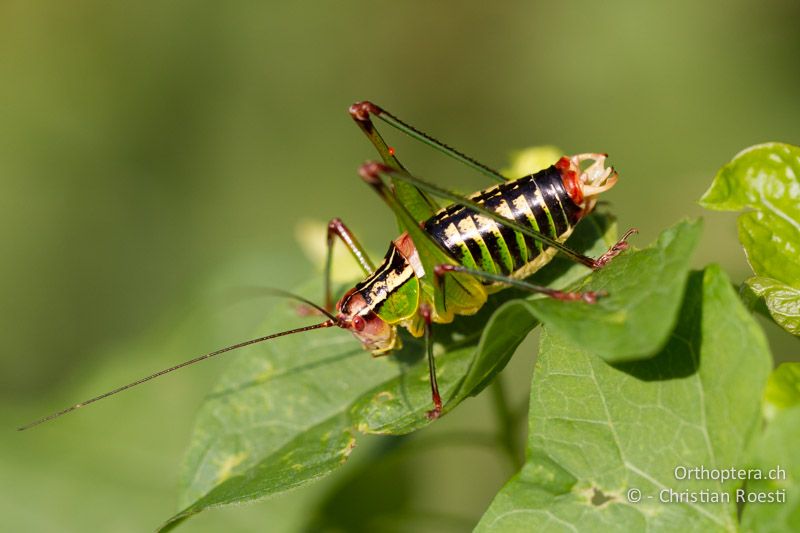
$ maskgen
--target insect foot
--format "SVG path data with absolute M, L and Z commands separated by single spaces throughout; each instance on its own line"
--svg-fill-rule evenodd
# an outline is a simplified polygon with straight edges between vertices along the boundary
M 608 292 L 603 290 L 604 291 L 588 291 L 581 294 L 583 301 L 590 304 L 595 304 L 599 298 L 603 298 L 608 296 Z
M 602 290 L 600 291 L 572 292 L 556 291 L 549 292 L 548 296 L 558 300 L 571 301 L 583 301 L 590 304 L 595 304 L 601 298 L 608 296 L 607 291 Z
M 638 229 L 634 228 L 631 228 L 624 234 L 622 238 L 605 253 L 593 262 L 592 268 L 596 270 L 604 267 L 614 258 L 629 247 L 628 238 L 634 234 L 638 233 Z
M 437 419 L 441 416 L 442 412 L 442 405 L 441 398 L 437 395 L 433 397 L 434 405 L 434 409 L 427 411 L 426 415 L 427 419 L 432 421 Z

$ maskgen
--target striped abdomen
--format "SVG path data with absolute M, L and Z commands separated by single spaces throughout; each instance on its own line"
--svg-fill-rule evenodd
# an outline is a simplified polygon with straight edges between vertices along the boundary
M 451 205 L 424 222 L 424 229 L 453 256 L 459 263 L 468 268 L 504 275 L 527 275 L 535 271 L 529 268 L 535 261 L 540 266 L 546 262 L 552 254 L 548 246 L 530 237 L 502 225 L 463 206 Z M 490 210 L 559 241 L 565 240 L 581 217 L 581 208 L 575 204 L 565 190 L 560 172 L 554 167 L 550 167 L 535 174 L 501 184 L 473 195 L 472 199 Z

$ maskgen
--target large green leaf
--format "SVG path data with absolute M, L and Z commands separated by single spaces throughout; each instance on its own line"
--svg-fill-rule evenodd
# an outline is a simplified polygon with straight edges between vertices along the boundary
M 199 412 L 184 468 L 181 503 L 183 510 L 165 524 L 165 530 L 205 508 L 253 500 L 276 494 L 316 479 L 343 464 L 354 446 L 357 432 L 404 434 L 429 424 L 425 413 L 431 406 L 428 373 L 420 340 L 404 336 L 404 349 L 392 356 L 373 360 L 347 331 L 323 329 L 250 347 L 232 357 L 231 364 Z M 480 391 L 506 363 L 518 345 L 537 322 L 523 307 L 519 293 L 504 291 L 494 297 L 477 315 L 458 318 L 453 324 L 435 327 L 435 347 L 440 388 L 446 413 L 465 398 Z M 594 215 L 581 224 L 570 242 L 575 248 L 597 256 L 614 240 L 615 228 L 609 216 Z M 563 288 L 588 272 L 586 268 L 557 259 L 540 273 L 540 282 Z M 279 331 L 297 326 L 298 316 L 291 306 L 281 306 L 269 318 L 261 331 Z M 299 291 L 312 297 L 320 293 L 318 283 Z
M 800 531 L 800 456 L 797 452 L 797 444 L 800 440 L 800 406 L 796 405 L 779 413 L 770 423 L 755 445 L 749 467 L 760 472 L 761 479 L 752 479 L 748 481 L 746 489 L 750 499 L 744 506 L 742 514 L 742 524 L 745 531 L 762 532 L 781 532 Z
M 742 523 L 747 531 L 765 532 L 800 531 L 800 461 L 795 446 L 800 439 L 800 362 L 781 363 L 770 375 L 764 394 L 764 416 L 770 422 L 753 447 L 749 467 L 758 471 L 762 478 L 748 481 L 747 490 L 751 498 L 763 497 L 764 501 L 753 500 L 745 505 L 742 515 Z
M 478 526 L 478 531 L 731 531 L 736 529 L 736 503 L 662 503 L 658 500 L 670 491 L 700 495 L 702 490 L 731 495 L 737 483 L 676 478 L 676 467 L 730 468 L 744 465 L 747 443 L 758 426 L 761 392 L 769 372 L 771 359 L 763 333 L 743 306 L 720 269 L 713 266 L 689 276 L 677 325 L 664 348 L 651 359 L 613 366 L 573 342 L 566 334 L 546 326 L 532 384 L 529 424 L 528 462 L 497 496 Z M 641 502 L 630 501 L 641 494 Z
M 585 278 L 577 288 L 581 290 L 604 290 L 610 295 L 594 304 L 561 301 L 545 298 L 536 299 L 527 304 L 531 313 L 552 330 L 561 334 L 610 362 L 628 361 L 650 357 L 663 345 L 674 326 L 688 272 L 691 253 L 699 239 L 701 224 L 699 220 L 681 222 L 662 233 L 656 243 L 645 249 L 623 254 L 606 267 Z
M 739 237 L 744 247 L 748 261 L 757 276 L 746 281 L 757 295 L 762 297 L 776 322 L 794 335 L 800 335 L 800 224 L 800 147 L 778 143 L 768 143 L 751 147 L 740 153 L 719 171 L 710 188 L 700 200 L 701 205 L 710 209 L 734 211 L 750 209 L 738 218 Z

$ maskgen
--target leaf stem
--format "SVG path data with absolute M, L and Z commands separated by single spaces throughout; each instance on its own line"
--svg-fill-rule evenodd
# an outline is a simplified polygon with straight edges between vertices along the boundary
M 498 439 L 509 459 L 512 465 L 516 469 L 521 468 L 524 462 L 524 456 L 516 438 L 516 429 L 518 417 L 514 415 L 508 403 L 507 395 L 502 377 L 498 375 L 491 385 L 492 396 L 495 412 L 499 426 L 498 431 Z

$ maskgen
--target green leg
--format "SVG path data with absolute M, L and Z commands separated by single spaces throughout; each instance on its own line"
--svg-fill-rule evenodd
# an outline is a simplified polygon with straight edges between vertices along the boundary
M 403 168 L 394 156 L 393 152 L 385 143 L 371 121 L 370 115 L 374 116 L 391 126 L 417 140 L 466 165 L 500 183 L 507 181 L 505 177 L 497 171 L 448 145 L 421 131 L 373 103 L 365 101 L 353 104 L 349 109 L 350 114 L 359 126 L 367 135 L 376 147 L 387 165 L 400 169 Z
M 394 193 L 381 177 L 388 170 L 392 170 L 388 166 L 375 163 L 368 163 L 360 167 L 359 174 L 378 194 L 388 205 L 411 238 L 425 272 L 433 272 L 435 265 L 446 264 L 459 264 L 433 240 L 430 235 L 423 230 L 418 219 L 414 217 L 408 206 Z M 455 304 L 449 310 L 445 307 L 442 290 L 436 286 L 430 276 L 423 276 L 419 281 L 424 284 L 428 283 L 432 291 L 435 310 L 440 316 L 444 313 L 472 314 L 486 301 L 486 291 L 482 284 L 470 276 L 454 274 L 448 297 L 449 301 Z
M 543 294 L 552 298 L 560 300 L 574 301 L 581 300 L 587 303 L 594 304 L 598 299 L 608 295 L 605 291 L 570 292 L 557 290 L 547 287 L 533 284 L 510 277 L 466 268 L 461 266 L 447 265 L 438 265 L 434 270 L 435 276 L 440 279 L 449 272 L 457 272 L 466 274 L 490 281 L 502 283 L 522 289 L 529 292 Z
M 361 102 L 352 105 L 349 110 L 351 116 L 362 131 L 374 146 L 387 166 L 399 171 L 405 171 L 405 168 L 394 154 L 394 150 L 388 146 L 370 118 L 370 114 L 378 114 L 382 112 L 377 106 L 368 102 Z M 438 203 L 431 197 L 416 187 L 405 182 L 393 183 L 395 192 L 401 203 L 405 205 L 414 218 L 418 221 L 427 219 L 440 209 Z M 398 220 L 402 228 L 402 221 Z
M 413 175 L 404 170 L 399 170 L 373 162 L 362 166 L 360 171 L 362 176 L 367 174 L 379 180 L 382 174 L 392 179 L 408 183 L 422 190 L 432 194 L 452 201 L 457 204 L 468 208 L 497 222 L 554 248 L 573 260 L 595 270 L 601 268 L 617 255 L 628 247 L 627 239 L 638 230 L 630 229 L 620 240 L 598 259 L 593 259 L 572 250 L 560 242 L 549 236 L 545 235 L 489 210 L 472 200 Z
M 348 248 L 366 275 L 371 274 L 375 268 L 372 262 L 361 245 L 346 225 L 338 218 L 334 218 L 329 222 L 327 232 L 327 248 L 324 285 L 325 295 L 325 309 L 332 312 L 333 306 L 331 281 L 334 237 L 339 237 Z

